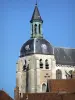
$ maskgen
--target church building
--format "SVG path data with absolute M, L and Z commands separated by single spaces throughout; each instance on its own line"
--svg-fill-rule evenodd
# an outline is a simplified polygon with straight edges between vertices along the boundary
M 53 45 L 46 40 L 43 36 L 42 28 L 43 20 L 39 12 L 37 4 L 36 3 L 32 17 L 30 21 L 31 29 L 30 28 L 31 34 L 31 35 L 30 39 L 23 44 L 20 50 L 20 55 L 17 61 L 16 66 L 16 86 L 19 87 L 19 93 L 28 93 L 26 92 L 33 93 L 37 93 L 46 92 L 47 86 L 47 81 L 51 79 L 68 79 L 72 77 L 72 71 L 74 71 L 75 69 L 75 49 L 67 48 L 54 47 Z

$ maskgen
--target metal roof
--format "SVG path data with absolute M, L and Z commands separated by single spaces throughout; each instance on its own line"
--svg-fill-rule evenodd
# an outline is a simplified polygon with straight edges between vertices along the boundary
M 35 38 L 33 39 L 29 39 L 26 43 L 25 42 L 21 48 L 20 53 L 20 55 L 21 57 L 33 54 L 40 54 L 53 55 L 53 48 L 51 44 L 46 40 L 42 38 L 41 39 Z

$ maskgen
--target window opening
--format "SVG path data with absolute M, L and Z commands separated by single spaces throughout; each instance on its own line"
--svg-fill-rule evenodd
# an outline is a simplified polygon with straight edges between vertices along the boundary
M 41 26 L 39 23 L 39 33 L 41 33 L 41 28 L 40 30 Z
M 46 92 L 46 84 L 44 82 L 42 85 L 42 92 Z
M 46 69 L 50 69 L 49 68 L 48 60 L 46 58 L 45 63 Z
M 33 23 L 32 25 L 32 35 L 33 33 Z
M 40 68 L 43 68 L 43 63 L 41 58 L 40 61 Z
M 34 29 L 35 27 L 35 32 L 37 35 L 37 25 L 36 23 Z
M 58 69 L 56 72 L 56 79 L 62 79 L 62 74 L 61 70 Z
M 23 71 L 26 71 L 26 61 L 25 59 L 25 63 L 23 67 Z

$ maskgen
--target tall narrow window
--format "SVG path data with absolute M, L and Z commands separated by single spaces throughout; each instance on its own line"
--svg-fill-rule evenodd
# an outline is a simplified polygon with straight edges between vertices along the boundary
M 45 61 L 45 65 L 46 69 L 49 69 L 49 66 L 47 58 Z
M 32 25 L 32 35 L 33 33 L 33 23 Z
M 45 83 L 43 83 L 42 86 L 42 92 L 46 92 L 46 88 L 47 88 Z
M 37 33 L 37 24 L 35 24 L 34 28 L 35 30 L 36 35 Z
M 43 68 L 43 63 L 41 58 L 40 61 L 40 68 Z
M 39 33 L 41 33 L 41 28 L 40 30 L 41 26 L 39 23 Z
M 23 71 L 26 71 L 26 61 L 25 59 L 25 63 L 23 67 Z
M 49 88 L 50 89 L 48 85 L 48 81 L 47 80 L 47 85 L 46 92 L 49 92 Z
M 57 69 L 59 70 L 56 70 L 56 79 L 62 79 L 62 74 L 61 70 Z

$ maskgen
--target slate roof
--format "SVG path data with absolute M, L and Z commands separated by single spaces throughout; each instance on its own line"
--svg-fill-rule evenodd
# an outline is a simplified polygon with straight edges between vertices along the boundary
M 57 64 L 68 65 L 75 65 L 75 49 L 64 48 L 60 48 L 56 47 L 54 49 L 54 53 L 56 61 Z
M 20 53 L 20 57 L 21 57 L 33 54 L 42 54 L 49 55 L 53 55 L 53 47 L 52 46 L 47 40 L 43 39 L 33 38 L 35 39 L 30 39 L 26 42 L 25 42 L 21 48 Z
M 35 7 L 32 17 L 30 21 L 32 23 L 34 21 L 38 21 L 43 22 L 42 18 L 41 18 L 38 8 L 36 3 Z

